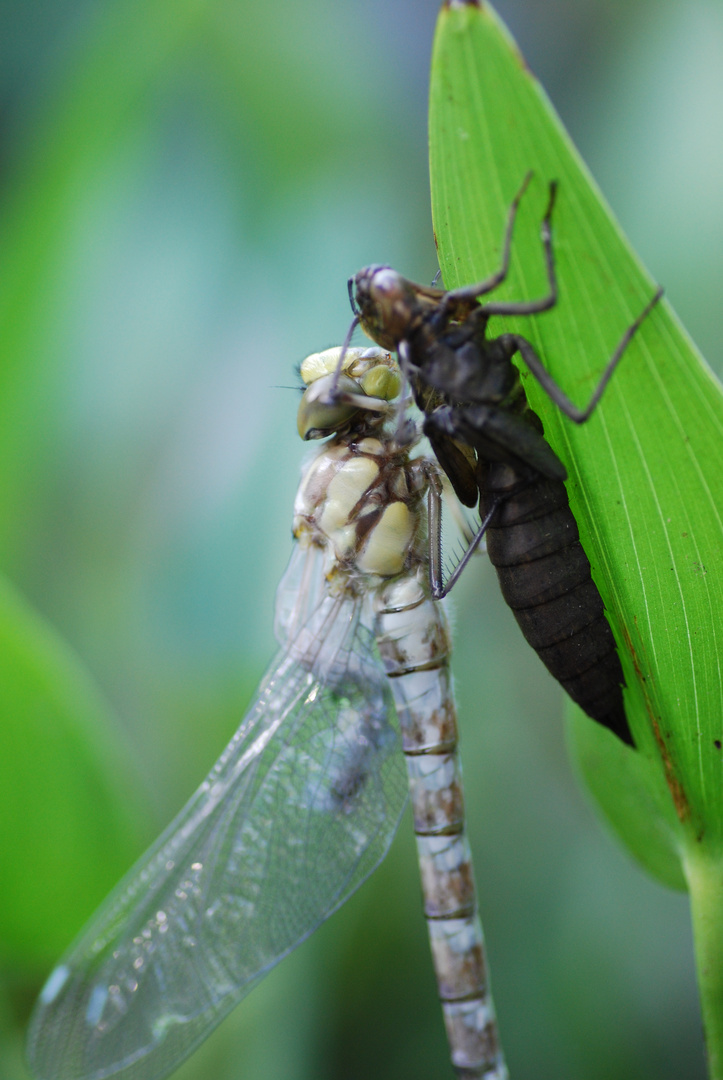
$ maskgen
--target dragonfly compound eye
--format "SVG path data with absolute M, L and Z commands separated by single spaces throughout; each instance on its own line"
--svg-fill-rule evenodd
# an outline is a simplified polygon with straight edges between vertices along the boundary
M 347 376 L 340 375 L 336 384 L 336 390 L 333 389 L 335 375 L 331 374 L 317 379 L 309 385 L 302 397 L 297 414 L 297 423 L 299 434 L 303 440 L 324 438 L 345 426 L 360 410 L 360 404 L 345 401 L 345 397 L 350 394 L 358 397 L 362 392 L 358 383 Z
M 380 363 L 367 371 L 360 380 L 360 385 L 362 389 L 368 396 L 378 398 L 385 401 L 391 401 L 399 394 L 401 387 L 401 379 L 398 371 Z

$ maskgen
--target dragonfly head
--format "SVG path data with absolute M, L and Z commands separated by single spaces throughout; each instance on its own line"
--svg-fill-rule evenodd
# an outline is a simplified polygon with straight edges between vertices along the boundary
M 300 374 L 307 387 L 300 403 L 297 418 L 299 433 L 304 440 L 323 438 L 341 430 L 363 416 L 367 422 L 375 423 L 389 414 L 388 403 L 399 394 L 401 381 L 396 362 L 389 354 L 378 348 L 361 349 L 337 347 L 310 355 L 301 363 Z M 341 359 L 341 370 L 337 370 Z

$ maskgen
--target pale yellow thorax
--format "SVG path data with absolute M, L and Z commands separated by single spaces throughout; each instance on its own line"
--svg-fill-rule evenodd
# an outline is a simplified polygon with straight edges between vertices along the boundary
M 372 530 L 361 553 L 357 559 L 357 566 L 366 573 L 384 576 L 391 576 L 401 573 L 405 565 L 406 557 L 414 537 L 418 524 L 418 515 L 412 513 L 407 505 L 401 502 L 395 502 L 386 507 L 379 522 Z
M 352 448 L 339 442 L 326 445 L 308 469 L 296 500 L 294 529 L 296 537 L 329 544 L 337 561 L 364 574 L 387 578 L 399 574 L 408 566 L 419 528 L 418 494 L 408 489 L 405 468 L 384 458 L 383 444 L 376 438 L 366 437 Z

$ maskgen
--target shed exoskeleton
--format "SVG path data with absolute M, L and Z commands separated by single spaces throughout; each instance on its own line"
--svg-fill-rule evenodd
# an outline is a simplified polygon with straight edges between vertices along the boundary
M 367 266 L 349 281 L 349 293 L 355 317 L 367 334 L 384 348 L 396 350 L 401 368 L 425 417 L 424 432 L 463 505 L 478 504 L 489 555 L 498 573 L 502 591 L 525 637 L 554 677 L 585 712 L 633 746 L 622 698 L 623 674 L 614 639 L 569 504 L 565 484 L 567 469 L 546 441 L 541 422 L 528 405 L 513 357 L 518 352 L 547 394 L 570 420 L 580 425 L 589 419 L 633 335 L 662 295 L 659 289 L 635 321 L 626 329 L 586 408 L 578 409 L 550 376 L 529 340 L 514 332 L 489 339 L 486 327 L 491 316 L 527 316 L 550 310 L 559 300 L 550 225 L 558 186 L 552 181 L 541 231 L 549 291 L 542 298 L 524 302 L 478 302 L 504 281 L 508 271 L 513 227 L 519 202 L 531 178 L 529 173 L 509 209 L 499 270 L 483 281 L 450 291 L 414 284 L 387 266 Z M 451 587 L 460 567 L 440 595 Z

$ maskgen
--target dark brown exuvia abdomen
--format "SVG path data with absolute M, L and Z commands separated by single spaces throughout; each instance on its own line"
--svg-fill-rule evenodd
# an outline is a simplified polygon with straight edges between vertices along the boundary
M 486 534 L 488 556 L 496 568 L 504 598 L 513 611 L 524 636 L 569 695 L 589 716 L 606 726 L 628 744 L 633 745 L 622 698 L 623 673 L 612 632 L 606 618 L 601 597 L 591 575 L 590 564 L 579 540 L 577 527 L 563 482 L 537 477 L 519 486 L 500 506 Z M 510 466 L 491 464 L 481 484 L 481 514 L 493 495 L 509 491 L 514 474 Z

